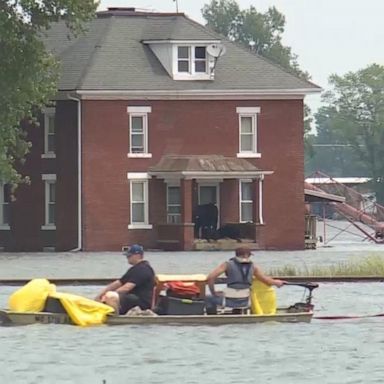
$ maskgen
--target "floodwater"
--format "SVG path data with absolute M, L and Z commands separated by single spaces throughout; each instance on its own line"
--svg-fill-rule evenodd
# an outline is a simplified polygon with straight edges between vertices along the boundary
M 145 326 L 95 327 L 83 328 L 60 325 L 35 325 L 23 327 L 0 327 L 0 383 L 31 384 L 104 384 L 149 383 L 174 384 L 270 383 L 288 384 L 313 383 L 317 384 L 380 383 L 384 382 L 384 317 L 331 320 L 314 319 L 311 324 L 281 324 L 275 323 L 234 326 Z M 126 260 L 118 253 L 4 254 L 0 255 L 0 278 L 67 277 L 119 277 L 126 267 Z M 327 265 L 374 254 L 384 255 L 384 245 L 372 245 L 345 231 L 341 235 L 330 229 L 329 237 L 337 235 L 328 245 L 313 251 L 291 252 L 257 252 L 254 258 L 263 269 L 290 264 L 300 267 L 322 264 Z M 315 316 L 340 315 L 370 315 L 384 312 L 384 283 L 324 283 L 314 292 Z M 147 257 L 158 272 L 185 273 L 206 272 L 230 256 L 232 252 L 204 252 L 186 253 L 147 252 Z M 279 306 L 302 300 L 303 288 L 288 286 L 277 289 Z M 93 297 L 101 287 L 60 287 L 61 290 Z M 16 287 L 0 287 L 0 307 L 6 306 L 8 296 Z

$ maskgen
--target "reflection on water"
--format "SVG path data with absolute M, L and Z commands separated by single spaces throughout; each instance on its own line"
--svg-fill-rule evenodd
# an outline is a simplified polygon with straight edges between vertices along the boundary
M 313 320 L 312 324 L 280 324 L 274 323 L 237 326 L 198 327 L 134 326 L 81 328 L 62 325 L 36 325 L 24 327 L 0 328 L 0 383 L 29 384 L 102 384 L 104 379 L 106 384 L 149 383 L 217 384 L 228 383 L 240 384 L 255 383 L 298 384 L 383 383 L 384 323 L 382 318 L 334 321 Z M 120 276 L 126 268 L 126 260 L 118 253 L 4 254 L 0 255 L 0 278 L 65 277 L 107 277 Z M 315 313 L 319 316 L 331 315 L 374 314 L 384 312 L 383 283 L 356 283 L 352 284 L 321 284 L 314 294 Z M 372 254 L 384 254 L 384 246 L 340 240 L 331 248 L 320 248 L 314 251 L 288 252 L 257 252 L 254 259 L 263 269 L 290 264 L 302 267 L 307 265 L 335 263 Z M 207 272 L 219 263 L 231 256 L 232 252 L 181 252 L 175 253 L 147 252 L 147 257 L 158 272 L 187 273 Z M 277 290 L 279 304 L 283 306 L 302 300 L 303 288 L 288 286 Z M 100 287 L 80 287 L 61 287 L 60 289 L 94 298 Z M 0 286 L 0 307 L 6 306 L 8 296 L 16 288 Z

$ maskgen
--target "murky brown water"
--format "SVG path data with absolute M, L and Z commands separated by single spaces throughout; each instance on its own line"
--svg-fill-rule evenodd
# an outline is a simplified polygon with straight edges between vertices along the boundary
M 238 326 L 198 327 L 131 326 L 82 328 L 56 325 L 36 325 L 24 327 L 0 328 L 0 383 L 31 384 L 103 384 L 149 383 L 218 384 L 276 383 L 281 384 L 323 384 L 382 383 L 384 376 L 384 318 L 367 318 L 354 320 L 331 321 L 315 320 L 310 324 L 279 324 L 275 323 Z M 45 254 L 0 254 L 0 278 L 67 277 L 112 277 L 121 275 L 126 267 L 126 261 L 119 253 Z M 351 284 L 321 284 L 314 297 L 316 316 L 384 313 L 384 283 L 355 283 Z M 341 240 L 334 247 L 302 252 L 258 252 L 254 259 L 265 269 L 286 264 L 301 266 L 317 264 L 330 264 L 371 254 L 384 254 L 384 247 Z M 230 256 L 230 252 L 164 253 L 148 253 L 147 257 L 158 272 L 189 273 L 206 272 Z M 303 291 L 297 287 L 283 287 L 277 291 L 279 305 L 290 304 L 301 299 Z M 93 297 L 101 287 L 61 287 L 66 291 Z M 6 306 L 8 296 L 16 288 L 0 286 L 0 307 Z

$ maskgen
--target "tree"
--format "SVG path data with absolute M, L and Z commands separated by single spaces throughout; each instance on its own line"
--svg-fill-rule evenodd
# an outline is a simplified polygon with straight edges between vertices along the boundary
M 253 5 L 249 9 L 241 10 L 235 0 L 211 0 L 210 4 L 204 6 L 202 10 L 202 15 L 207 22 L 207 26 L 213 30 L 225 36 L 232 41 L 240 43 L 247 48 L 264 57 L 280 65 L 291 72 L 305 79 L 309 79 L 309 74 L 300 70 L 297 60 L 297 56 L 293 54 L 291 48 L 282 44 L 282 36 L 284 32 L 285 24 L 285 17 L 275 7 L 271 7 L 264 13 L 259 13 Z
M 291 48 L 282 44 L 282 36 L 284 32 L 285 24 L 285 17 L 275 7 L 271 7 L 264 13 L 259 13 L 253 5 L 249 9 L 241 10 L 239 6 L 235 0 L 211 0 L 210 4 L 204 6 L 202 10 L 202 15 L 207 22 L 207 26 L 213 30 L 223 35 L 232 41 L 238 42 L 248 49 L 278 64 L 290 72 L 308 81 L 310 77 L 307 72 L 301 70 L 297 61 L 297 55 L 293 54 Z M 310 133 L 312 120 L 310 116 L 311 112 L 309 107 L 305 104 L 304 111 L 304 129 L 305 137 Z M 305 139 L 305 147 L 310 151 L 310 142 Z
M 384 66 L 373 64 L 356 72 L 350 72 L 343 76 L 331 75 L 329 81 L 333 88 L 324 94 L 323 100 L 326 104 L 326 109 L 320 110 L 316 117 L 318 129 L 325 129 L 324 122 L 326 117 L 327 125 L 326 129 L 353 149 L 354 154 L 358 157 L 368 172 L 368 176 L 372 178 L 373 188 L 376 193 L 378 202 L 384 203 Z M 328 115 L 323 114 L 327 111 Z
M 27 177 L 21 175 L 17 170 L 20 163 L 28 152 L 31 145 L 28 141 L 23 126 L 20 122 L 25 121 L 35 124 L 34 113 L 48 103 L 55 95 L 59 71 L 58 61 L 45 48 L 41 40 L 42 34 L 49 29 L 49 24 L 63 19 L 74 33 L 82 32 L 83 23 L 93 18 L 97 5 L 93 0 L 21 0 L 17 1 L 5 0 L 0 0 L 0 90 L 0 182 L 17 184 L 24 181 L 29 181 Z

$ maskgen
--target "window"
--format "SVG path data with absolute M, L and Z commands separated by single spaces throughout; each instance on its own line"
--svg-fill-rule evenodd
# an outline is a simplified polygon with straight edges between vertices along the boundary
M 253 108 L 244 107 L 246 108 L 239 107 L 241 108 L 237 108 L 237 112 L 239 115 L 239 153 L 236 155 L 239 157 L 261 157 L 261 153 L 258 153 L 257 142 L 257 114 L 261 112 L 259 107 Z
M 240 181 L 240 222 L 253 222 L 253 185 L 251 181 Z
M 181 221 L 181 202 L 180 187 L 178 186 L 174 186 L 168 185 L 167 188 L 167 223 L 172 224 L 180 223 Z
M 129 115 L 129 150 L 128 157 L 149 157 L 153 156 L 148 152 L 148 115 L 151 111 L 151 107 L 128 107 L 127 111 Z
M 177 70 L 179 73 L 194 74 L 207 74 L 207 55 L 205 46 L 177 46 Z
M 10 229 L 10 213 L 11 193 L 11 189 L 9 184 L 0 184 L 0 229 Z
M 45 204 L 45 223 L 42 227 L 42 229 L 48 230 L 52 229 L 56 229 L 56 175 L 50 174 L 43 174 L 42 178 L 44 182 Z
M 128 226 L 129 229 L 150 229 L 153 227 L 149 223 L 149 211 L 148 188 L 148 180 L 149 176 L 145 173 L 128 173 L 128 178 L 130 181 L 130 223 Z
M 55 144 L 55 108 L 51 107 L 44 110 L 44 154 L 41 156 L 44 158 L 55 158 L 55 149 L 56 151 Z

